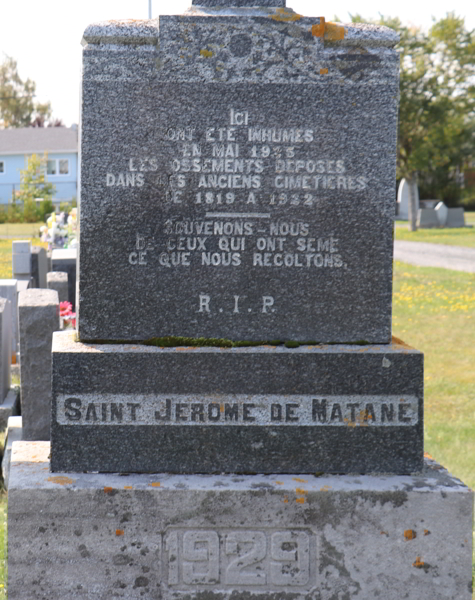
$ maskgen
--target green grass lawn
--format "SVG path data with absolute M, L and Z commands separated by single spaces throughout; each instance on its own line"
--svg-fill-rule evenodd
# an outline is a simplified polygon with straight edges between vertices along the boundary
M 39 222 L 37 223 L 6 223 L 0 224 L 0 238 L 4 237 L 9 238 L 13 238 L 18 237 L 18 239 L 33 237 L 37 237 L 39 232 L 39 228 L 45 223 Z
M 408 229 L 407 221 L 395 221 L 395 239 L 401 241 L 415 241 L 471 247 L 475 247 L 475 212 L 470 213 L 465 213 L 465 220 L 466 224 L 472 224 L 473 228 L 457 228 L 425 229 L 420 229 L 411 233 Z
M 471 488 L 475 488 L 475 377 L 474 373 L 475 357 L 475 275 L 443 269 L 418 267 L 395 262 L 393 302 L 393 335 L 425 353 L 425 450 Z M 0 240 L 0 277 L 11 277 L 11 241 Z M 3 555 L 5 534 L 6 494 L 0 496 L 0 556 Z M 4 572 L 0 563 L 0 585 L 5 585 Z M 437 238 L 438 230 L 424 232 Z M 0 600 L 4 597 L 4 588 L 0 587 Z M 10 275 L 6 274 L 10 267 Z

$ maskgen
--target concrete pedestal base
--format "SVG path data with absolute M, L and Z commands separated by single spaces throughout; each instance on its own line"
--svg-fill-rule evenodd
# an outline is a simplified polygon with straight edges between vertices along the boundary
M 178 475 L 52 474 L 49 469 L 49 442 L 15 442 L 13 448 L 9 493 L 8 533 L 9 539 L 8 600 L 109 600 L 113 599 L 214 600 L 248 599 L 253 600 L 403 600 L 471 600 L 472 492 L 433 461 L 426 460 L 422 475 L 412 476 Z

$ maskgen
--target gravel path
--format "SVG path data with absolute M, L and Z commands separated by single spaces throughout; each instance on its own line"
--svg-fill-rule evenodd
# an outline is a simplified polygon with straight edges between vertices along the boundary
M 440 267 L 455 270 L 475 273 L 475 248 L 473 248 L 421 242 L 395 241 L 394 246 L 394 259 L 400 261 L 420 266 Z

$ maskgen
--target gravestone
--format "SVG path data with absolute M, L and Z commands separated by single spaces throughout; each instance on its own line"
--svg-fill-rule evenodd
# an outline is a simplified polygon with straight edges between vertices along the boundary
M 432 208 L 420 208 L 417 212 L 417 228 L 430 228 L 439 227 L 439 221 L 436 210 Z
M 392 223 L 397 110 L 398 55 L 392 48 L 398 39 L 390 29 L 373 26 L 325 25 L 324 18 L 304 18 L 287 9 L 237 9 L 236 15 L 196 8 L 189 15 L 160 17 L 160 46 L 156 23 L 92 25 L 85 32 L 83 87 L 81 220 L 79 264 L 79 337 L 55 335 L 53 353 L 52 469 L 73 471 L 274 472 L 411 472 L 422 467 L 422 355 L 391 343 Z M 306 342 L 302 349 L 270 348 L 140 348 L 103 342 L 143 340 L 154 337 L 181 336 L 239 340 L 245 343 L 277 340 Z M 383 355 L 378 346 L 339 345 L 321 348 L 315 342 L 385 343 Z M 177 59 L 178 49 L 192 23 L 195 31 L 187 52 Z M 361 372 L 372 373 L 369 387 L 358 384 Z M 305 67 L 297 60 L 287 66 L 287 53 L 305 58 Z M 271 43 L 281 63 L 262 52 Z M 105 66 L 113 73 L 106 83 L 102 77 Z M 225 34 L 223 49 L 212 40 Z M 397 382 L 399 370 L 412 374 Z M 215 71 L 222 61 L 226 72 Z
M 366 25 L 325 25 L 324 19 L 299 16 L 290 9 L 195 9 L 189 15 L 160 17 L 159 32 L 154 22 L 92 25 L 84 33 L 81 220 L 79 267 L 80 291 L 79 336 L 82 341 L 138 340 L 167 336 L 200 337 L 250 341 L 284 340 L 351 343 L 358 342 L 391 343 L 392 240 L 399 56 L 393 49 L 398 36 L 390 29 Z
M 33 287 L 46 289 L 47 285 L 46 278 L 48 270 L 47 252 L 44 248 L 37 246 L 31 246 L 31 271 L 34 282 Z
M 451 227 L 455 228 L 461 227 L 465 227 L 464 210 L 463 208 L 449 208 L 447 215 L 446 227 Z
M 0 297 L 0 405 L 4 401 L 10 389 L 11 381 L 11 302 L 7 299 Z
M 18 350 L 18 302 L 17 279 L 0 279 L 0 298 L 6 298 L 11 304 L 11 352 L 12 362 L 16 362 L 16 357 Z
M 58 291 L 59 302 L 68 301 L 68 275 L 67 273 L 52 271 L 47 274 L 47 285 L 48 289 L 52 289 Z
M 74 310 L 76 303 L 76 293 L 77 253 L 77 249 L 54 249 L 52 252 L 52 272 L 65 272 L 68 276 L 68 295 L 67 299 L 72 305 Z M 102 306 L 97 308 L 102 310 Z
M 448 214 L 448 209 L 444 202 L 439 202 L 435 208 L 436 213 L 439 225 L 439 226 L 443 227 L 446 225 Z
M 399 184 L 397 199 L 397 215 L 398 219 L 404 220 L 408 220 L 409 216 L 409 185 L 406 179 L 404 177 Z M 419 209 L 419 195 L 417 183 L 414 187 L 416 196 L 415 200 L 415 204 L 416 214 Z
M 19 293 L 19 331 L 20 347 L 21 401 L 23 425 L 23 440 L 50 440 L 51 391 L 51 352 L 53 332 L 59 330 L 59 305 L 57 291 L 51 290 L 30 289 Z
M 12 241 L 12 271 L 14 279 L 21 280 L 29 282 L 31 278 L 31 245 L 29 241 Z
M 397 34 L 385 28 L 358 24 L 342 25 L 300 16 L 288 8 L 221 1 L 153 21 L 118 21 L 89 26 L 84 38 L 79 275 L 79 332 L 56 332 L 53 338 L 51 442 L 13 442 L 9 494 L 16 501 L 9 514 L 9 599 L 74 600 L 90 597 L 179 600 L 250 598 L 259 600 L 399 597 L 405 589 L 421 600 L 470 599 L 471 492 L 423 455 L 423 355 L 391 336 L 391 281 L 398 81 Z M 140 342 L 156 337 L 155 346 Z

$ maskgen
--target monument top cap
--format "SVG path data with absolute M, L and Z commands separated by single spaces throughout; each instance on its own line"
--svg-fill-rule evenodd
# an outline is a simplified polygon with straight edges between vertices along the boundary
M 192 0 L 192 6 L 215 7 L 264 7 L 286 7 L 286 0 Z

